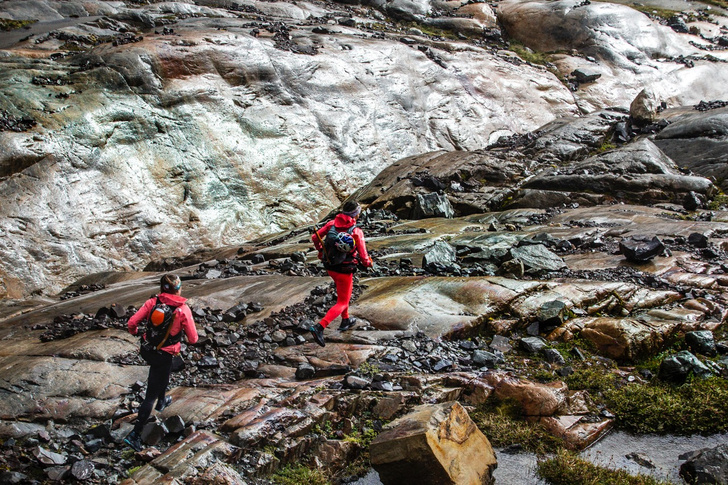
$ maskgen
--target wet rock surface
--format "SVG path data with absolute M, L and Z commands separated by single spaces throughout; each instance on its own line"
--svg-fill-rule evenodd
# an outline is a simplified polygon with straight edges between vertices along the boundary
M 718 39 L 691 33 L 691 17 L 667 26 L 622 5 L 508 1 L 496 5 L 392 2 L 385 5 L 266 2 L 2 2 L 3 15 L 40 20 L 29 37 L 3 48 L 0 105 L 0 182 L 5 197 L 0 212 L 0 340 L 0 425 L 2 477 L 8 483 L 36 480 L 139 484 L 190 482 L 268 483 L 268 475 L 291 463 L 328 464 L 338 484 L 353 481 L 345 465 L 364 451 L 359 443 L 420 406 L 461 406 L 465 412 L 488 401 L 517 402 L 527 416 L 578 451 L 597 441 L 613 426 L 611 411 L 590 406 L 588 391 L 572 392 L 564 381 L 576 368 L 615 374 L 619 386 L 655 379 L 676 382 L 728 373 L 726 350 L 728 216 L 721 193 L 725 102 L 718 100 L 726 73 Z M 196 345 L 184 345 L 185 368 L 172 376 L 170 405 L 144 425 L 144 451 L 133 454 L 122 442 L 144 397 L 147 369 L 138 355 L 139 339 L 126 333 L 126 319 L 156 290 L 162 272 L 179 273 L 201 337 Z M 365 208 L 360 220 L 375 267 L 357 272 L 351 312 L 359 322 L 343 333 L 335 322 L 325 331 L 326 348 L 315 345 L 308 330 L 336 300 L 335 290 L 310 245 L 311 224 L 353 189 Z M 527 46 L 554 45 L 559 52 L 545 69 L 508 52 L 501 28 Z M 665 354 L 658 376 L 635 372 L 635 362 Z M 632 455 L 630 461 L 648 463 L 650 456 Z M 572 27 L 567 38 L 557 34 L 565 23 Z
M 384 210 L 367 210 L 360 221 L 376 263 L 373 269 L 358 272 L 351 311 L 360 321 L 352 331 L 336 332 L 336 322 L 326 330 L 327 347 L 314 345 L 306 328 L 321 317 L 335 300 L 335 291 L 308 243 L 308 230 L 256 241 L 244 246 L 204 252 L 191 267 L 167 260 L 164 268 L 180 273 L 201 338 L 197 344 L 185 346 L 186 369 L 173 375 L 170 394 L 173 403 L 145 427 L 145 452 L 130 457 L 121 443 L 144 396 L 146 371 L 138 355 L 138 340 L 125 332 L 126 318 L 155 291 L 159 273 L 115 283 L 117 276 L 99 275 L 93 284 L 96 291 L 66 291 L 50 304 L 3 321 L 0 329 L 7 345 L 4 363 L 23 360 L 1 376 L 5 383 L 0 431 L 20 443 L 13 450 L 36 450 L 40 457 L 27 464 L 13 451 L 6 458 L 21 474 L 42 468 L 47 476 L 85 475 L 93 467 L 91 482 L 121 482 L 126 469 L 149 462 L 132 476 L 135 484 L 184 476 L 194 463 L 227 463 L 228 472 L 253 483 L 308 450 L 313 456 L 323 450 L 318 430 L 327 421 L 342 433 L 382 426 L 419 404 L 458 401 L 473 407 L 492 399 L 518 401 L 526 412 L 579 449 L 600 438 L 611 426 L 600 410 L 584 408 L 576 418 L 568 389 L 561 380 L 580 365 L 616 365 L 662 352 L 673 338 L 693 332 L 686 342 L 708 342 L 726 315 L 724 266 L 688 241 L 693 233 L 709 234 L 707 245 L 720 254 L 723 213 L 702 211 L 685 219 L 682 207 L 658 208 L 621 204 L 589 208 L 519 209 L 447 219 L 402 220 Z M 472 258 L 476 246 L 494 267 L 508 261 L 510 248 L 542 246 L 558 256 L 566 268 L 542 268 L 516 279 L 486 274 L 482 259 Z M 619 250 L 619 240 L 644 232 L 658 235 L 667 248 L 648 262 L 630 263 Z M 678 361 L 682 377 L 726 372 L 699 353 Z M 578 336 L 593 342 L 601 355 L 597 361 L 576 353 L 560 353 L 554 346 Z M 425 263 L 433 241 L 445 239 L 453 250 L 451 268 Z M 54 391 L 28 382 L 46 382 L 61 358 L 69 380 L 57 380 Z M 114 384 L 84 377 L 84 366 L 101 365 Z M 205 451 L 189 462 L 188 447 Z M 31 391 L 44 410 L 22 396 Z M 80 378 L 90 381 L 86 388 L 70 384 Z M 371 422 L 356 417 L 365 410 L 373 417 Z M 554 382 L 539 382 L 544 372 L 553 376 Z M 59 393 L 72 407 L 54 400 Z M 78 445 L 88 454 L 73 454 Z M 25 354 L 56 356 L 28 358 Z M 18 418 L 36 420 L 22 425 Z

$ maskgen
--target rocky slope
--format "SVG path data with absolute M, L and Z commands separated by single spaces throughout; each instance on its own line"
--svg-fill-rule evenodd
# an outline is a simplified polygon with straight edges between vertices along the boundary
M 266 483 L 268 474 L 288 464 L 302 462 L 327 469 L 341 483 L 359 472 L 345 466 L 367 449 L 355 438 L 379 433 L 385 423 L 412 422 L 415 405 L 459 402 L 470 411 L 487 402 L 516 401 L 525 415 L 578 451 L 598 439 L 613 426 L 613 413 L 593 402 L 588 391 L 570 389 L 564 380 L 575 369 L 588 368 L 615 375 L 619 385 L 648 382 L 656 376 L 635 370 L 634 363 L 666 352 L 681 371 L 703 376 L 728 374 L 724 323 L 728 309 L 725 257 L 728 211 L 706 208 L 717 188 L 706 178 L 682 173 L 646 135 L 627 129 L 632 141 L 619 141 L 627 114 L 615 110 L 549 124 L 527 136 L 502 141 L 502 146 L 476 152 L 432 153 L 399 161 L 355 194 L 370 206 L 361 220 L 376 267 L 358 276 L 352 313 L 360 322 L 353 331 L 326 330 L 327 347 L 314 345 L 305 329 L 323 314 L 336 296 L 309 243 L 309 228 L 254 239 L 243 245 L 209 249 L 184 257 L 155 261 L 150 267 L 180 273 L 202 337 L 199 343 L 186 349 L 187 369 L 173 378 L 173 404 L 146 427 L 145 440 L 151 447 L 139 455 L 125 452 L 120 440 L 129 429 L 143 389 L 144 369 L 137 354 L 137 340 L 124 332 L 125 318 L 155 290 L 159 273 L 107 272 L 80 279 L 59 297 L 4 306 L 0 330 L 3 345 L 0 370 L 0 436 L 16 445 L 4 458 L 14 473 L 109 483 L 147 484 L 168 482 L 207 483 L 221 474 L 231 483 Z M 536 199 L 549 201 L 547 210 L 525 203 Z M 711 109 L 701 115 L 711 119 L 723 112 Z M 616 145 L 612 151 L 600 151 L 605 142 Z M 672 373 L 659 379 L 680 379 Z
M 0 187 L 5 198 L 0 209 L 0 296 L 10 298 L 53 293 L 87 272 L 144 268 L 149 261 L 242 241 L 315 220 L 394 161 L 433 150 L 480 150 L 503 136 L 528 132 L 556 119 L 614 106 L 627 106 L 645 88 L 644 102 L 670 107 L 720 99 L 728 72 L 723 46 L 725 19 L 717 8 L 710 11 L 699 4 L 678 18 L 690 31 L 685 34 L 626 6 L 592 2 L 367 2 L 361 3 L 224 1 L 138 2 L 7 0 L 0 7 L 3 27 L 26 27 L 0 33 Z M 546 65 L 532 63 L 532 53 L 552 52 Z

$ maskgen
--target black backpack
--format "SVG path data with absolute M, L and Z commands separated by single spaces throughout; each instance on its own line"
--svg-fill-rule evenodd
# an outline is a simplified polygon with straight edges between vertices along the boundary
M 331 269 L 340 272 L 352 272 L 356 267 L 353 254 L 355 249 L 352 235 L 355 225 L 343 231 L 338 231 L 333 224 L 325 236 L 324 243 L 324 265 L 327 269 Z
M 145 339 L 148 344 L 159 350 L 161 347 L 175 344 L 181 341 L 182 335 L 181 331 L 176 335 L 170 337 L 169 334 L 174 320 L 176 307 L 165 304 L 160 301 L 159 297 L 156 297 L 156 302 L 149 315 L 146 322 L 146 326 Z

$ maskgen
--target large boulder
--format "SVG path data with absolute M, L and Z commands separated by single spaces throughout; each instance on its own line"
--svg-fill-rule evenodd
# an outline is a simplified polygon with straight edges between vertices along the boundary
M 613 59 L 619 57 L 635 60 L 649 60 L 656 57 L 676 55 L 678 51 L 677 37 L 671 30 L 653 22 L 645 15 L 629 7 L 610 3 L 595 2 L 576 4 L 567 0 L 559 0 L 554 2 L 509 0 L 499 3 L 498 17 L 507 33 L 531 48 L 549 52 L 553 51 L 577 49 L 588 54 Z
M 652 142 L 645 139 L 614 150 L 590 157 L 567 168 L 561 167 L 547 169 L 526 183 L 524 187 L 532 189 L 556 191 L 602 193 L 622 200 L 629 199 L 641 202 L 668 201 L 681 203 L 687 193 L 692 192 L 704 194 L 713 194 L 714 186 L 707 178 L 683 175 L 673 161 L 669 158 Z
M 496 456 L 488 440 L 472 421 L 463 407 L 457 401 L 442 404 L 418 406 L 409 414 L 392 422 L 370 445 L 371 462 L 384 485 L 415 483 L 426 485 L 477 485 L 493 483 L 492 474 L 497 465 Z

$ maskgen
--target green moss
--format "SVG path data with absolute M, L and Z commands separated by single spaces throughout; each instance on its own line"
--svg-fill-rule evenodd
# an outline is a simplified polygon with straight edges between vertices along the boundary
M 562 449 L 552 458 L 539 462 L 537 468 L 538 475 L 550 484 L 557 485 L 590 485 L 599 484 L 622 485 L 659 485 L 670 483 L 661 481 L 646 475 L 633 475 L 623 470 L 614 470 L 595 465 L 581 458 L 577 454 Z
M 593 394 L 597 394 L 614 388 L 616 384 L 616 375 L 607 369 L 601 368 L 586 368 L 577 370 L 572 374 L 565 378 L 565 382 L 570 390 L 586 390 Z
M 136 466 L 131 468 L 127 470 L 127 473 L 128 477 L 132 477 L 135 473 L 143 467 L 143 465 L 139 465 L 141 466 Z
M 549 433 L 542 425 L 525 421 L 521 415 L 521 409 L 517 402 L 510 400 L 505 400 L 498 403 L 486 403 L 469 414 L 478 427 L 488 438 L 493 447 L 505 447 L 516 444 L 520 445 L 525 449 L 540 455 L 552 452 L 563 445 L 563 441 Z
M 347 441 L 356 443 L 363 448 L 368 448 L 371 443 L 376 437 L 379 434 L 371 427 L 365 426 L 364 432 L 354 431 L 350 435 L 345 435 L 344 440 Z
M 532 64 L 543 65 L 551 64 L 552 60 L 552 56 L 546 53 L 532 50 L 521 43 L 513 40 L 509 42 L 510 46 L 510 50 L 517 54 L 524 61 Z
M 722 192 L 720 192 L 709 202 L 708 207 L 709 210 L 719 210 L 724 207 L 728 206 L 728 196 Z
M 375 364 L 371 364 L 369 361 L 365 361 L 358 367 L 358 372 L 363 376 L 371 377 L 381 372 L 379 367 Z
M 275 474 L 270 477 L 273 482 L 278 485 L 330 485 L 330 482 L 326 476 L 321 470 L 309 468 L 304 466 L 287 466 Z
M 19 29 L 33 24 L 39 21 L 34 19 L 32 20 L 16 20 L 0 18 L 0 31 L 9 31 Z
M 121 454 L 121 458 L 125 460 L 128 460 L 134 457 L 135 453 L 134 449 L 128 448 L 127 448 L 123 450 Z
M 556 376 L 553 371 L 545 369 L 540 369 L 531 374 L 531 379 L 543 383 L 552 381 L 556 379 Z
M 679 11 L 663 8 L 656 7 L 648 5 L 641 5 L 631 4 L 630 7 L 643 13 L 648 16 L 653 18 L 657 18 L 667 20 L 671 18 L 680 13 Z
M 674 386 L 659 382 L 652 384 L 632 384 L 605 392 L 606 404 L 616 417 L 615 423 L 618 427 L 637 433 L 667 433 L 686 434 L 722 432 L 728 430 L 728 407 L 724 406 L 728 399 L 728 381 L 718 377 L 707 379 L 693 379 L 680 386 Z

